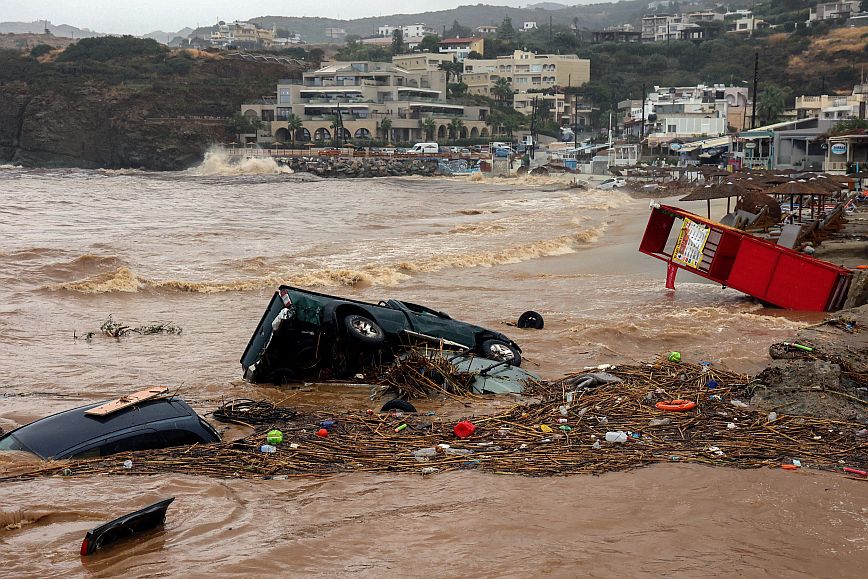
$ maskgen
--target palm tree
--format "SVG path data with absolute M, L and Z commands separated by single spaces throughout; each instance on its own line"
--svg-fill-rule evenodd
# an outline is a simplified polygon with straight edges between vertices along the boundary
M 503 77 L 499 77 L 495 82 L 491 89 L 491 93 L 504 105 L 513 95 L 513 90 L 508 80 Z
M 387 145 L 390 143 L 390 133 L 392 126 L 392 122 L 390 118 L 385 118 L 380 122 L 380 127 L 382 131 Z
M 786 110 L 786 98 L 783 92 L 778 86 L 769 84 L 765 86 L 762 91 L 757 106 L 757 111 L 761 119 L 766 123 L 771 123 L 777 120 L 780 115 Z
M 425 130 L 428 141 L 433 141 L 435 130 L 436 132 L 436 121 L 431 117 L 427 117 L 421 121 L 421 127 Z
M 458 117 L 454 117 L 449 124 L 449 130 L 451 134 L 454 142 L 456 141 L 464 124 L 462 119 Z
M 301 118 L 294 114 L 290 114 L 287 118 L 287 127 L 290 133 L 291 141 L 294 146 L 294 144 L 296 139 L 297 133 L 303 126 L 303 122 Z

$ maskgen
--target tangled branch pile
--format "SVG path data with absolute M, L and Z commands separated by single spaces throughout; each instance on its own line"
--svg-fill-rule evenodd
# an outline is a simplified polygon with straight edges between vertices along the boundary
M 535 476 L 616 471 L 661 462 L 675 461 L 746 468 L 791 464 L 794 459 L 806 467 L 834 470 L 847 466 L 865 469 L 868 464 L 868 439 L 859 423 L 794 416 L 771 416 L 756 411 L 737 400 L 743 380 L 740 376 L 697 365 L 662 362 L 611 369 L 623 382 L 573 392 L 569 406 L 565 402 L 569 390 L 568 379 L 540 386 L 543 403 L 521 404 L 499 414 L 468 418 L 478 427 L 472 437 L 462 441 L 452 434 L 454 422 L 428 416 L 399 417 L 392 414 L 369 415 L 362 412 L 298 414 L 290 422 L 267 422 L 255 434 L 236 442 L 120 454 L 109 457 L 52 463 L 14 476 L 21 479 L 45 475 L 185 473 L 221 477 L 306 476 L 348 471 L 428 473 L 474 467 L 489 472 Z M 260 453 L 257 448 L 265 442 L 264 432 L 273 426 L 284 430 L 284 442 L 273 455 Z M 666 399 L 689 399 L 698 405 L 688 412 L 667 412 L 655 409 L 655 402 Z M 327 438 L 318 438 L 314 433 L 325 418 L 336 421 Z M 605 442 L 608 430 L 629 433 L 625 443 Z M 121 465 L 126 458 L 134 461 L 132 470 L 124 470 Z M 718 385 L 709 388 L 711 379 Z
M 182 331 L 182 328 L 170 322 L 163 322 L 135 327 L 128 326 L 114 320 L 111 314 L 100 327 L 100 331 L 109 336 L 117 338 L 128 335 L 133 333 L 141 335 L 163 334 L 180 335 Z
M 430 351 L 419 349 L 412 349 L 407 352 L 406 356 L 397 360 L 386 368 L 385 372 L 374 377 L 371 381 L 376 387 L 373 394 L 381 396 L 388 394 L 398 398 L 407 399 L 423 398 L 439 393 L 449 396 L 466 396 L 470 395 L 474 379 L 473 373 L 459 371 L 440 351 Z

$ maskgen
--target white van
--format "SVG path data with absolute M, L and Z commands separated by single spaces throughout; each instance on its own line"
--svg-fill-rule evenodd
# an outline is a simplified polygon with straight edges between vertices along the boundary
M 434 154 L 439 153 L 439 145 L 435 142 L 421 142 L 416 144 L 407 152 L 414 154 Z

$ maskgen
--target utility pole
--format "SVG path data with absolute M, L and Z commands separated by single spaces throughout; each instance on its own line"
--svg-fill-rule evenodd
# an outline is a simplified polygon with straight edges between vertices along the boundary
M 530 129 L 531 135 L 531 143 L 530 158 L 535 159 L 536 128 L 536 117 L 537 109 L 538 97 L 535 96 L 532 101 L 532 108 Z
M 758 102 L 758 97 L 757 93 L 758 87 L 758 50 L 755 53 L 754 77 L 753 80 L 753 100 L 751 118 L 751 130 L 755 129 L 756 110 Z
M 550 50 L 552 45 L 553 31 L 553 24 L 552 15 L 550 15 L 549 32 L 549 48 Z

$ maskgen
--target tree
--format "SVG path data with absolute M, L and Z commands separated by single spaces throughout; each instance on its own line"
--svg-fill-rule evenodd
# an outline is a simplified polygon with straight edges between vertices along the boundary
M 287 127 L 290 134 L 291 141 L 294 145 L 296 139 L 297 133 L 303 126 L 303 122 L 301 118 L 294 114 L 290 114 L 287 119 Z
M 438 35 L 434 34 L 425 34 L 419 44 L 417 45 L 416 50 L 422 52 L 426 51 L 435 53 L 439 51 L 439 43 L 441 39 Z
M 390 118 L 384 118 L 380 123 L 380 128 L 383 134 L 383 137 L 386 143 L 389 144 L 391 134 L 392 122 Z
M 446 79 L 448 85 L 450 80 L 450 79 L 454 77 L 456 81 L 460 79 L 460 75 L 463 71 L 463 64 L 458 62 L 440 62 L 439 69 L 446 72 Z
M 514 93 L 509 81 L 504 77 L 500 77 L 495 82 L 491 89 L 491 94 L 500 102 L 502 106 L 506 103 L 511 100 Z
M 454 98 L 461 98 L 467 95 L 468 89 L 468 85 L 462 82 L 456 83 L 451 83 L 447 85 L 447 92 L 449 97 Z
M 483 55 L 475 51 L 470 51 L 467 56 L 466 58 L 469 59 L 474 60 L 478 60 L 483 59 Z
M 460 134 L 461 130 L 464 126 L 463 120 L 459 117 L 454 117 L 449 124 L 449 131 L 451 136 L 453 140 L 457 140 Z
M 433 140 L 437 125 L 435 120 L 431 117 L 427 117 L 421 121 L 421 127 L 425 130 L 426 136 L 429 141 Z
M 405 48 L 403 33 L 402 29 L 396 28 L 392 34 L 392 38 L 391 49 L 392 55 L 399 55 L 403 53 Z
M 775 122 L 778 118 L 786 109 L 786 96 L 782 90 L 777 86 L 772 84 L 768 84 L 763 87 L 758 100 L 757 111 L 762 123 L 766 124 Z
M 446 38 L 457 38 L 468 37 L 472 35 L 472 31 L 469 27 L 463 26 L 456 20 L 454 20 L 451 28 L 446 31 Z
M 512 41 L 515 37 L 515 30 L 512 24 L 511 17 L 505 16 L 501 24 L 498 28 L 497 33 L 498 38 L 505 40 Z
M 263 124 L 261 120 L 257 117 L 248 117 L 239 112 L 235 112 L 227 121 L 227 129 L 240 140 L 240 135 L 244 134 L 255 133 L 262 128 Z

